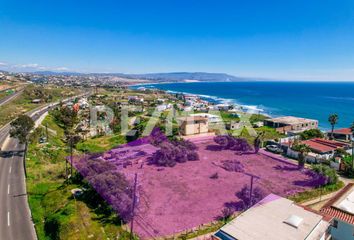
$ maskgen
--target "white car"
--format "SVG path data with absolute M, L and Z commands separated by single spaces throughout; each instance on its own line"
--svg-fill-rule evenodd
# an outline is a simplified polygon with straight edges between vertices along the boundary
M 283 153 L 283 150 L 276 145 L 267 145 L 266 148 L 268 151 L 275 153 Z

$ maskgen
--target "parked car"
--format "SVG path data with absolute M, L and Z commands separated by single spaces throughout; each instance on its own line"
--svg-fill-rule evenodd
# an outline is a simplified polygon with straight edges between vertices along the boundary
M 266 148 L 268 151 L 279 154 L 283 153 L 283 150 L 279 147 L 276 145 L 267 145 Z

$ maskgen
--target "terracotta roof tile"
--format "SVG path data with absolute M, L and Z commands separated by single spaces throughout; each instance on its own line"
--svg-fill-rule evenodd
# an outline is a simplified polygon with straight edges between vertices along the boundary
M 353 183 L 349 183 L 351 184 L 346 185 L 343 189 L 330 200 L 324 205 L 320 211 L 323 214 L 336 218 L 354 225 L 354 215 L 347 212 L 341 210 L 333 206 L 339 199 L 354 187 L 354 185 Z
M 340 129 L 336 129 L 333 131 L 334 133 L 347 134 L 352 134 L 352 132 L 350 128 L 344 128 Z
M 333 151 L 337 149 L 338 148 L 342 148 L 348 145 L 346 144 L 341 142 L 330 140 L 323 139 L 319 138 L 315 138 L 313 139 L 302 141 L 302 143 L 307 145 L 313 150 L 317 152 L 322 153 Z

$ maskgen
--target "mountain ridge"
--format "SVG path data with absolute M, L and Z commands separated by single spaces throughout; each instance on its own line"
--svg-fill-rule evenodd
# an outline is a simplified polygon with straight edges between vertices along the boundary
M 116 73 L 90 73 L 68 72 L 62 72 L 43 71 L 31 72 L 33 74 L 49 76 L 51 75 L 55 76 L 62 75 L 69 76 L 67 75 L 86 76 L 111 76 L 132 79 L 139 79 L 151 81 L 159 81 L 157 82 L 166 81 L 185 81 L 189 80 L 200 81 L 238 81 L 247 80 L 248 78 L 237 77 L 229 74 L 223 73 L 198 72 L 177 72 L 155 73 L 136 74 Z

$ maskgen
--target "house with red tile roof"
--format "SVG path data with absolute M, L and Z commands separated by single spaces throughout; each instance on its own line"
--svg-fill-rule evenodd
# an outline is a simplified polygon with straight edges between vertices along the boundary
M 306 159 L 306 161 L 311 162 L 317 162 L 320 160 L 328 160 L 334 157 L 335 151 L 338 149 L 342 149 L 348 151 L 349 151 L 350 147 L 350 145 L 346 143 L 338 141 L 325 139 L 321 138 L 316 138 L 307 140 L 299 142 L 302 144 L 306 144 L 310 148 L 311 152 L 307 154 Z M 287 151 L 287 155 L 294 158 L 297 158 L 299 153 L 295 151 L 288 147 Z
M 354 184 L 350 183 L 345 187 L 329 201 L 321 208 L 320 212 L 328 217 L 332 218 L 331 223 L 330 232 L 333 240 L 354 240 Z
M 348 142 L 350 141 L 353 134 L 352 130 L 349 128 L 342 128 L 340 129 L 335 129 L 333 132 L 333 138 L 336 140 L 341 141 Z M 332 133 L 330 131 L 326 133 L 330 138 L 332 135 Z
M 313 138 L 315 139 L 311 139 L 300 142 L 309 146 L 312 152 L 320 154 L 332 154 L 336 151 L 335 150 L 340 148 L 342 149 L 346 149 L 350 146 L 348 144 L 341 142 L 333 140 L 329 140 L 320 138 Z

